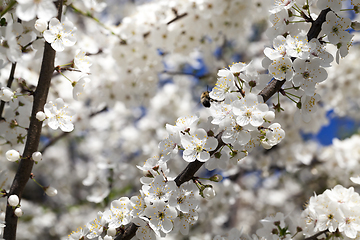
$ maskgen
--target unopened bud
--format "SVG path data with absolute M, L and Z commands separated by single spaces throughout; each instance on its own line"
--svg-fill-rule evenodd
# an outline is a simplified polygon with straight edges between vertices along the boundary
M 224 178 L 221 176 L 222 175 L 216 174 L 209 178 L 210 181 L 219 182 Z
M 208 187 L 204 189 L 203 194 L 204 198 L 208 200 L 209 200 L 213 199 L 216 195 L 216 194 L 215 190 L 211 187 Z
M 32 155 L 32 159 L 37 162 L 41 161 L 42 159 L 42 154 L 39 152 L 34 152 Z
M 11 195 L 10 197 L 9 195 L 8 201 L 9 205 L 14 207 L 18 205 L 19 203 L 19 199 L 17 195 Z
M 44 187 L 45 191 L 46 194 L 51 197 L 57 195 L 57 190 L 55 188 L 51 187 Z
M 273 121 L 275 118 L 275 113 L 273 111 L 269 111 L 265 114 L 264 119 L 268 121 Z
M 266 148 L 267 150 L 272 148 L 272 146 L 266 141 L 261 141 L 261 144 L 265 150 Z
M 34 26 L 36 30 L 40 32 L 44 32 L 47 28 L 48 24 L 46 20 L 42 19 L 37 19 L 36 23 L 35 21 L 35 26 Z
M 21 217 L 23 214 L 23 210 L 22 212 L 21 208 L 16 208 L 14 212 L 17 217 Z
M 19 152 L 13 149 L 12 150 L 8 150 L 5 155 L 6 155 L 7 160 L 13 162 L 14 162 L 20 159 L 20 155 Z
M 39 111 L 38 113 L 37 111 L 36 118 L 36 119 L 40 121 L 44 121 L 46 117 L 45 113 L 41 111 Z

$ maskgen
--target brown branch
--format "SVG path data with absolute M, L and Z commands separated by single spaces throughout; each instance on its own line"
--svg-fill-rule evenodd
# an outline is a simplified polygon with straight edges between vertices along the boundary
M 196 160 L 196 161 L 189 163 L 185 169 L 176 177 L 175 181 L 178 186 L 187 181 L 191 180 L 194 175 L 200 168 L 204 163 Z M 314 38 L 317 38 L 321 30 L 322 23 L 326 21 L 326 15 L 331 9 L 326 9 L 321 11 L 321 12 L 317 19 L 313 22 L 311 27 L 307 35 L 308 41 Z M 274 79 L 259 93 L 263 98 L 265 102 L 276 93 L 281 89 L 286 80 L 280 81 Z M 218 146 L 215 151 L 211 152 L 211 156 L 219 149 L 225 145 L 221 140 L 221 134 L 216 136 L 219 142 Z M 116 237 L 115 240 L 126 239 L 130 239 L 126 235 L 122 235 L 122 237 Z M 130 236 L 134 236 L 136 232 L 136 228 L 132 228 L 133 232 L 129 232 Z M 137 226 L 133 222 L 132 225 Z
M 313 22 L 312 21 L 312 25 L 307 35 L 308 41 L 309 41 L 314 38 L 317 38 L 321 30 L 322 23 L 323 24 L 326 20 L 326 16 L 329 11 L 331 11 L 331 9 L 329 8 L 322 10 L 319 15 L 317 19 Z
M 46 102 L 50 86 L 50 82 L 53 74 L 54 68 L 55 51 L 47 41 L 45 45 L 42 63 L 37 88 L 34 94 L 34 99 L 31 117 L 24 151 L 14 179 L 9 191 L 8 196 L 15 194 L 21 199 L 24 188 L 30 176 L 34 162 L 31 158 L 33 152 L 37 151 L 39 143 L 42 127 L 42 123 L 36 119 L 36 113 L 43 110 L 43 108 Z M 7 206 L 5 219 L 6 225 L 3 237 L 7 240 L 16 240 L 17 219 L 11 206 Z M 58 14 L 57 18 L 61 20 L 63 0 L 59 0 L 55 3 L 58 10 Z
M 258 94 L 263 97 L 264 102 L 268 101 L 271 97 L 281 89 L 283 85 L 286 81 L 286 80 L 279 81 L 279 80 L 274 79 Z
M 62 132 L 62 133 L 55 137 L 50 140 L 40 151 L 43 155 L 44 153 L 48 147 L 52 146 L 53 145 L 58 141 L 66 136 L 70 134 L 70 132 Z
M 177 15 L 176 13 L 176 17 L 165 24 L 169 25 L 174 22 L 188 15 L 188 13 L 184 13 L 180 15 Z
M 325 231 L 322 231 L 310 237 L 303 239 L 306 240 L 317 240 L 317 237 L 329 231 L 327 230 L 323 230 Z
M 116 236 L 114 240 L 129 240 L 133 238 L 135 236 L 137 228 L 139 228 L 134 223 L 130 223 L 126 225 L 125 225 L 124 229 L 120 234 Z
M 178 187 L 182 185 L 184 183 L 190 180 L 194 177 L 194 175 L 200 168 L 204 163 L 197 160 L 196 160 L 193 162 L 189 163 L 185 169 L 178 175 L 174 181 Z M 221 138 L 222 134 L 222 132 L 220 132 L 216 137 L 218 141 L 218 145 L 215 150 L 210 152 L 210 155 L 213 156 L 219 149 L 225 145 Z

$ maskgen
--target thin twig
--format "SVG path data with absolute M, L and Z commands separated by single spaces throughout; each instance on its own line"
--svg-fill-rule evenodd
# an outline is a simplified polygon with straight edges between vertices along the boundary
M 55 144 L 56 142 L 70 134 L 70 132 L 62 132 L 61 134 L 53 138 L 44 146 L 43 147 L 40 151 L 43 155 L 47 148 Z M 85 119 L 87 119 L 91 118 L 105 111 L 107 111 L 107 107 L 105 106 L 104 108 L 96 112 L 90 114 L 88 118 Z
M 325 231 L 322 231 L 310 237 L 303 239 L 306 240 L 317 240 L 317 237 L 329 231 L 327 230 L 323 230 Z
M 188 15 L 188 13 L 184 13 L 180 15 L 176 15 L 176 17 L 165 24 L 169 25 L 174 22 Z

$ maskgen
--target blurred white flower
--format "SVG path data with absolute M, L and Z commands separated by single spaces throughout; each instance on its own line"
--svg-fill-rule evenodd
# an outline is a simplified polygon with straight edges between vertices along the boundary
M 8 161 L 14 162 L 20 159 L 20 155 L 19 152 L 13 149 L 12 150 L 8 150 L 6 153 L 6 157 Z
M 92 61 L 90 57 L 88 56 L 86 56 L 86 52 L 81 49 L 77 49 L 75 54 L 74 63 L 77 69 L 78 68 L 81 72 L 88 73 L 90 72 L 90 66 L 92 65 Z
M 57 195 L 57 189 L 56 189 L 52 187 L 46 187 L 45 192 L 48 196 L 52 197 L 56 195 Z
M 10 197 L 9 195 L 8 201 L 9 205 L 14 207 L 18 205 L 19 203 L 19 197 L 16 195 L 11 195 Z
M 46 122 L 45 123 L 49 125 L 49 127 L 55 130 L 60 127 L 61 130 L 65 132 L 71 132 L 74 128 L 74 126 L 72 122 L 72 118 L 75 113 L 75 110 L 74 110 L 64 103 L 63 99 L 59 98 L 57 99 L 56 99 L 54 103 L 50 100 L 44 107 L 44 111 L 47 117 Z
M 40 32 L 45 32 L 43 31 L 47 30 L 48 25 L 48 21 L 47 21 L 44 19 L 37 19 L 34 26 L 36 30 Z
M 13 100 L 14 93 L 10 88 L 6 87 L 1 87 L 0 94 L 0 100 L 4 101 L 5 102 L 9 102 L 12 98 Z
M 37 16 L 41 19 L 49 20 L 57 15 L 57 10 L 53 2 L 55 2 L 52 0 L 17 0 L 18 4 L 17 8 L 16 9 L 16 14 L 21 20 L 25 21 L 29 21 L 33 19 Z

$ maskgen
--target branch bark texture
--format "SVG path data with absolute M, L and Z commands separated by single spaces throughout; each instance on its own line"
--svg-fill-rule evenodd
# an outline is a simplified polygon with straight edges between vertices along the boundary
M 37 87 L 34 95 L 34 99 L 29 128 L 27 133 L 27 137 L 24 151 L 16 174 L 10 189 L 8 196 L 15 194 L 21 199 L 24 188 L 30 177 L 34 162 L 31 158 L 33 152 L 37 152 L 42 128 L 42 123 L 36 119 L 36 113 L 39 111 L 43 111 L 43 108 L 46 102 L 54 69 L 55 50 L 53 50 L 50 44 L 46 42 L 43 57 L 39 78 Z M 11 206 L 7 206 L 6 211 L 6 216 L 5 218 L 6 226 L 4 230 L 4 239 L 9 240 L 16 240 L 17 219 L 18 220 Z M 57 18 L 61 21 L 62 7 L 62 0 L 59 0 L 55 3 L 58 10 L 58 14 Z

